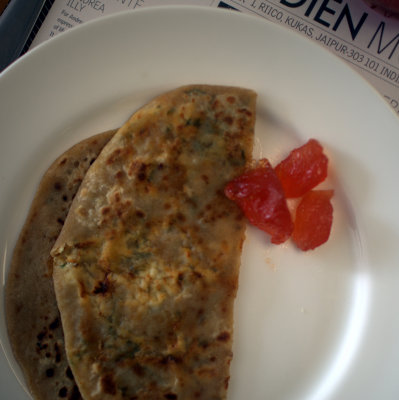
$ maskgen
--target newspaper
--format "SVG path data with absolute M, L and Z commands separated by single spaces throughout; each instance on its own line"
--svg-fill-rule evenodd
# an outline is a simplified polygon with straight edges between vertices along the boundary
M 362 75 L 385 99 L 399 116 L 399 19 L 378 13 L 372 9 L 362 0 L 352 0 L 348 1 L 338 0 L 211 0 L 55 0 L 46 18 L 32 43 L 31 48 L 65 31 L 90 20 L 120 11 L 163 5 L 195 5 L 233 9 L 245 13 L 256 15 L 295 31 L 325 48 L 342 59 Z

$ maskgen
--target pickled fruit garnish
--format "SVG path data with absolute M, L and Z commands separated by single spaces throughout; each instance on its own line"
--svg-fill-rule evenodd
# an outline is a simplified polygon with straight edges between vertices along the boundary
M 314 249 L 327 241 L 331 232 L 333 217 L 333 207 L 331 201 L 333 190 L 311 190 L 327 178 L 328 159 L 324 153 L 323 148 L 317 140 L 311 138 L 306 144 L 291 151 L 288 157 L 281 162 L 273 169 L 268 159 L 261 159 L 255 167 L 228 183 L 225 188 L 225 195 L 238 204 L 251 224 L 270 234 L 272 243 L 277 244 L 283 243 L 291 236 L 297 247 L 304 251 Z M 287 205 L 287 198 L 301 198 L 295 212 L 294 222 Z
M 310 139 L 307 143 L 300 147 L 291 151 L 287 158 L 280 162 L 275 168 L 276 173 L 282 185 L 287 198 L 291 198 L 300 197 L 323 181 L 327 176 L 328 159 L 323 152 L 323 148 L 318 141 L 314 139 Z
M 285 195 L 281 184 L 275 172 L 270 163 L 267 159 L 261 159 L 256 167 L 244 173 L 227 184 L 225 188 L 225 195 L 230 199 L 237 203 L 250 223 L 271 235 L 271 243 L 278 244 L 285 242 L 291 236 L 293 229 L 293 224 L 290 212 L 289 212 Z
M 294 228 L 292 237 L 297 247 L 304 251 L 313 249 L 321 245 L 327 241 L 330 235 L 333 218 L 333 207 L 331 203 L 331 199 L 333 195 L 333 190 L 313 190 L 305 194 L 301 200 L 297 208 L 294 223 Z

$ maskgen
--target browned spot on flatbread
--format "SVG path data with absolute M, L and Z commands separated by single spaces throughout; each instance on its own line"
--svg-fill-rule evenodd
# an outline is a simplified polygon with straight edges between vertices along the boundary
M 225 342 L 229 340 L 230 340 L 230 333 L 225 331 L 223 332 L 222 332 L 217 336 L 217 340 L 220 341 Z
M 115 395 L 116 393 L 116 386 L 113 375 L 112 373 L 109 373 L 101 377 L 101 386 L 104 392 L 107 394 Z

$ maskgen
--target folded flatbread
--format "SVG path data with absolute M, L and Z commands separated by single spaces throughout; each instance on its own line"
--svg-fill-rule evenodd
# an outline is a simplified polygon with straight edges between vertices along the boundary
M 24 373 L 30 390 L 34 397 L 41 400 L 54 400 L 60 398 L 72 400 L 82 399 L 65 356 L 64 338 L 53 286 L 51 250 L 61 230 L 73 199 L 88 168 L 115 132 L 109 131 L 85 140 L 74 146 L 59 157 L 51 166 L 42 178 L 14 251 L 9 274 L 6 283 L 6 313 L 9 336 L 14 354 Z
M 183 87 L 156 98 L 133 115 L 108 143 L 87 173 L 72 206 L 60 235 L 52 251 L 54 262 L 53 278 L 65 336 L 67 356 L 82 395 L 86 400 L 129 399 L 225 399 L 229 377 L 229 365 L 232 358 L 233 304 L 236 293 L 245 222 L 239 209 L 223 195 L 226 182 L 242 172 L 251 159 L 255 116 L 255 92 L 245 89 L 200 85 Z

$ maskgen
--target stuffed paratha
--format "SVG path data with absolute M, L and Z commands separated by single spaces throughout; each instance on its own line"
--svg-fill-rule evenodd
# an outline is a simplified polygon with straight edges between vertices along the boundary
M 65 352 L 63 331 L 54 293 L 52 275 L 52 263 L 50 252 L 60 232 L 72 201 L 88 168 L 115 132 L 109 131 L 85 140 L 74 146 L 59 157 L 51 166 L 43 177 L 38 188 L 26 221 L 15 248 L 6 284 L 6 311 L 8 331 L 13 351 L 25 375 L 30 391 L 37 400 L 53 400 L 60 398 L 77 400 L 81 397 L 68 364 Z
M 109 142 L 87 173 L 71 208 L 62 231 L 52 251 L 54 262 L 54 285 L 63 325 L 68 359 L 82 395 L 86 400 L 129 399 L 225 399 L 229 377 L 229 365 L 232 358 L 233 304 L 237 288 L 241 249 L 244 238 L 245 221 L 239 209 L 223 195 L 223 188 L 227 182 L 242 172 L 251 159 L 255 116 L 255 92 L 245 89 L 199 85 L 180 88 L 157 98 L 134 114 Z

